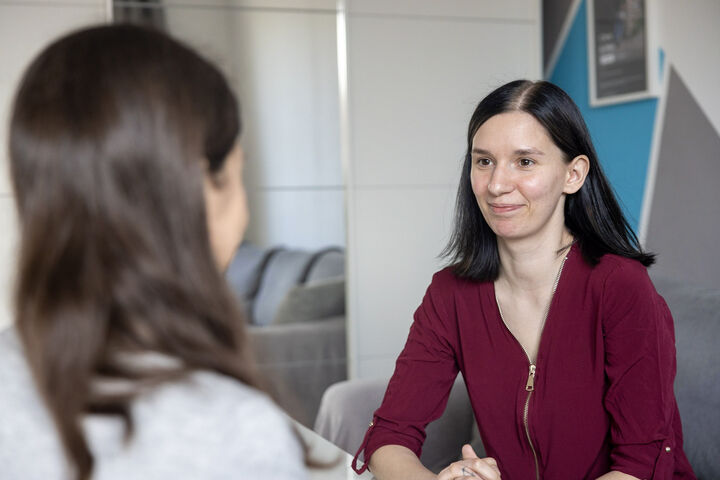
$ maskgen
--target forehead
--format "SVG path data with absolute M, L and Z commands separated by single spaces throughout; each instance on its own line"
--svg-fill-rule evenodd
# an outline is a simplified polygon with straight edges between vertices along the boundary
M 495 115 L 486 121 L 476 132 L 473 138 L 472 147 L 491 151 L 496 150 L 526 148 L 557 149 L 552 141 L 545 128 L 530 114 L 519 111 L 513 111 Z

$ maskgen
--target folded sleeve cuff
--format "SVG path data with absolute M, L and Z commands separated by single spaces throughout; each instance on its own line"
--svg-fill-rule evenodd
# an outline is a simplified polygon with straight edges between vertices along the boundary
M 355 455 L 352 463 L 352 467 L 355 472 L 359 474 L 363 473 L 368 467 L 368 462 L 375 451 L 381 447 L 387 445 L 397 445 L 405 447 L 412 451 L 420 459 L 424 438 L 417 438 L 413 435 L 405 434 L 383 426 L 382 421 L 378 424 L 377 416 L 370 425 L 367 431 L 363 442 Z M 363 465 L 358 468 L 358 461 L 362 461 Z
M 672 479 L 674 467 L 674 449 L 669 441 L 656 441 L 645 444 L 628 444 L 615 446 L 611 454 L 612 470 L 621 472 L 641 479 L 656 480 Z

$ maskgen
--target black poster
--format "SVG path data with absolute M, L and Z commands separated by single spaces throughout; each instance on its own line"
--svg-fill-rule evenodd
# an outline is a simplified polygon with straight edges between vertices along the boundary
M 649 92 L 648 77 L 646 13 L 644 0 L 596 0 L 591 2 L 592 14 L 592 25 L 594 45 L 594 79 L 595 89 L 593 97 L 595 101 L 602 102 L 613 97 Z

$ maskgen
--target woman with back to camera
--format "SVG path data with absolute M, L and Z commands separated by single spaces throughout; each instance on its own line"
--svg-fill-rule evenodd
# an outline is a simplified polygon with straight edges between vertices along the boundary
M 646 271 L 655 256 L 642 251 L 605 178 L 579 110 L 565 92 L 548 82 L 514 81 L 495 90 L 479 103 L 470 121 L 466 156 L 459 187 L 454 231 L 446 251 L 453 265 L 435 274 L 412 325 L 381 407 L 376 411 L 362 447 L 366 464 L 379 480 L 464 479 L 506 480 L 551 479 L 695 479 L 682 448 L 682 428 L 674 395 L 675 357 L 673 322 L 664 300 L 657 294 Z M 441 415 L 458 371 L 463 375 L 488 458 L 479 458 L 468 444 L 462 448 L 462 458 L 435 475 L 418 462 L 426 425 Z
M 306 479 L 302 449 L 286 418 L 266 396 L 258 392 L 245 341 L 242 318 L 222 275 L 243 235 L 248 216 L 241 174 L 243 159 L 238 140 L 240 124 L 237 102 L 221 72 L 193 51 L 161 33 L 130 26 L 101 26 L 72 33 L 51 44 L 34 60 L 23 77 L 13 107 L 10 129 L 10 168 L 22 231 L 15 299 L 16 325 L 0 335 L 0 477 L 14 479 L 214 479 L 237 478 Z

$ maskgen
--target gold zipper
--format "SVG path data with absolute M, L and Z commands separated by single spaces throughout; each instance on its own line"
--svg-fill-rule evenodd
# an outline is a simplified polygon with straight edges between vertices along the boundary
M 539 471 L 539 464 L 536 452 L 530 434 L 528 416 L 530 399 L 534 390 L 534 380 L 536 365 L 531 363 L 529 369 L 529 374 L 526 386 L 526 391 L 528 391 L 524 407 L 523 421 L 525 430 L 529 445 L 533 454 L 534 462 L 535 464 L 536 480 L 540 480 Z
M 529 430 L 529 424 L 528 417 L 530 400 L 534 389 L 535 378 L 537 367 L 535 363 L 531 360 L 529 354 L 518 340 L 518 343 L 525 353 L 528 359 L 529 367 L 528 377 L 525 389 L 528 393 L 526 399 L 523 414 L 523 422 L 528 442 L 532 452 L 535 465 L 536 480 L 540 480 L 539 469 L 539 464 L 536 451 L 533 444 Z M 546 307 L 540 329 L 540 340 L 541 340 L 548 314 L 558 286 L 561 274 L 568 256 L 566 255 L 563 259 L 555 279 L 550 300 Z M 501 319 L 503 323 L 510 333 L 515 338 L 506 323 L 496 294 L 496 302 Z
M 531 392 L 534 390 L 534 380 L 536 369 L 536 365 L 532 364 L 530 364 L 529 368 L 529 372 L 528 379 L 526 385 L 526 391 Z

